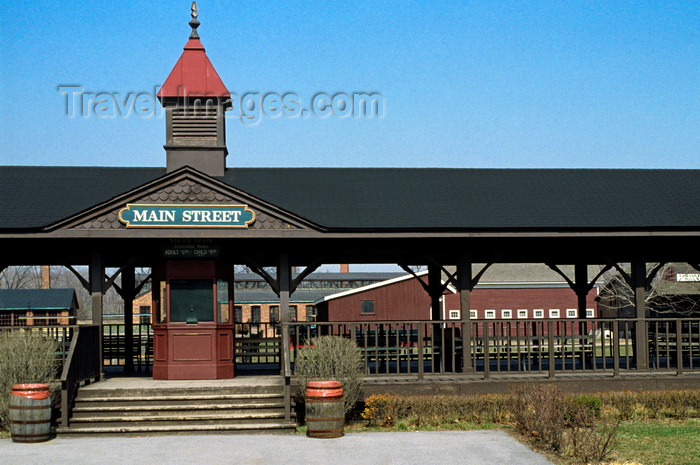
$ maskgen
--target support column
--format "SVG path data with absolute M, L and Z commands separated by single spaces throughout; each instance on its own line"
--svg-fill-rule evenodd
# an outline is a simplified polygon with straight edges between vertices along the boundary
M 280 310 L 281 336 L 281 374 L 284 376 L 292 376 L 288 369 L 290 357 L 289 348 L 290 329 L 288 325 L 290 321 L 289 316 L 289 309 L 291 274 L 288 254 L 280 254 L 277 270 L 277 277 L 279 288 Z
M 124 304 L 124 322 L 125 326 L 124 333 L 124 350 L 125 358 L 124 373 L 130 373 L 134 372 L 133 355 L 134 346 L 133 341 L 133 300 L 136 294 L 135 287 L 135 266 L 128 266 L 122 270 L 121 277 L 121 282 L 122 296 Z
M 472 283 L 472 265 L 470 260 L 466 256 L 461 256 L 458 265 L 458 290 L 460 294 L 460 306 L 462 333 L 462 349 L 463 367 L 462 369 L 464 373 L 473 373 L 474 371 L 471 347 L 471 333 L 470 310 L 471 292 L 473 288 Z
M 99 379 L 103 378 L 102 368 L 103 360 L 103 331 L 102 327 L 103 321 L 103 290 L 105 279 L 105 272 L 103 258 L 100 254 L 92 254 L 89 270 L 90 288 L 92 313 L 91 324 L 99 326 L 98 331 L 98 351 L 100 363 L 100 372 Z
M 92 254 L 91 261 L 89 268 L 91 303 L 92 314 L 91 315 L 91 323 L 95 325 L 102 325 L 103 317 L 103 288 L 105 279 L 105 271 L 102 256 L 98 254 Z
M 587 264 L 578 262 L 574 266 L 574 288 L 577 298 L 577 316 L 580 320 L 578 326 L 579 333 L 581 336 L 580 342 L 582 351 L 585 343 L 584 337 L 588 332 L 588 324 L 585 320 L 586 314 L 588 287 L 588 281 Z M 585 364 L 585 357 L 581 356 L 581 363 Z M 554 373 L 550 369 L 550 376 L 553 377 Z M 550 364 L 553 359 L 553 355 L 550 359 Z M 550 326 L 550 330 L 552 330 L 551 325 Z
M 441 279 L 441 268 L 435 264 L 430 264 L 428 267 L 428 286 L 431 304 L 431 320 L 438 321 L 443 319 L 442 310 L 440 299 L 442 294 Z M 435 322 L 432 326 L 432 337 L 433 347 L 439 350 L 434 349 L 433 362 L 433 371 L 442 372 L 443 368 L 441 360 L 451 358 L 451 354 L 447 353 L 446 345 L 443 340 L 441 324 Z
M 645 302 L 646 288 L 646 264 L 644 260 L 636 259 L 631 263 L 632 271 L 632 279 L 634 296 L 635 314 L 635 351 L 634 351 L 636 362 L 637 370 L 641 371 L 645 371 L 649 369 L 648 333 L 646 325 L 646 306 Z
M 587 297 L 588 291 L 588 281 L 587 264 L 583 263 L 576 263 L 574 266 L 575 292 L 577 297 L 577 316 L 580 320 L 586 318 Z

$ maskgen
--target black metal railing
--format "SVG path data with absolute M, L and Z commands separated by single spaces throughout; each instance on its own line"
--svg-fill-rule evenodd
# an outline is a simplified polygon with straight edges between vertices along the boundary
M 613 376 L 619 375 L 621 370 L 638 370 L 637 354 L 649 354 L 649 365 L 653 371 L 675 371 L 679 373 L 700 368 L 700 319 L 527 319 L 511 320 L 335 322 L 289 323 L 290 341 L 290 354 L 287 368 L 293 374 L 296 354 L 308 347 L 313 336 L 334 335 L 355 340 L 363 355 L 367 376 L 415 375 L 421 378 L 429 374 L 478 374 L 487 379 L 494 373 L 540 373 L 552 377 L 560 373 L 609 373 Z M 636 334 L 640 330 L 649 337 L 645 340 L 649 347 L 635 348 Z
M 126 327 L 124 323 L 111 323 L 103 324 L 103 339 L 102 343 L 103 365 L 107 367 L 121 367 L 128 366 L 127 359 L 131 362 L 130 368 L 133 367 L 134 371 L 147 372 L 151 371 L 153 360 L 153 329 L 150 323 L 145 322 L 133 325 L 133 335 L 131 339 L 131 347 L 127 347 Z
M 79 388 L 82 384 L 98 380 L 101 376 L 101 363 L 99 351 L 95 350 L 100 345 L 100 327 L 96 325 L 75 326 L 68 354 L 65 360 L 60 380 L 61 384 L 61 425 L 68 428 L 73 405 Z

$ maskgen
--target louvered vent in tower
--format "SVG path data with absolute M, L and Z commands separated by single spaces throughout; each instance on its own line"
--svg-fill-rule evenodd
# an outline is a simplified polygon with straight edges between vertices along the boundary
M 217 109 L 207 108 L 198 109 L 184 108 L 174 108 L 172 118 L 173 125 L 172 128 L 172 134 L 174 139 L 216 140 L 217 134 L 217 116 L 216 118 Z

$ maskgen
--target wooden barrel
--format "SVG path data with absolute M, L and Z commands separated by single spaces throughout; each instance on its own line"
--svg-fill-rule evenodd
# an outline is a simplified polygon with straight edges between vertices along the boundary
M 305 404 L 307 431 L 307 436 L 314 438 L 335 438 L 343 436 L 344 420 L 344 404 L 342 384 L 338 381 L 314 381 L 306 383 Z
M 12 386 L 8 415 L 9 419 L 11 436 L 14 442 L 27 443 L 45 442 L 49 439 L 51 424 L 51 402 L 49 384 L 18 384 Z

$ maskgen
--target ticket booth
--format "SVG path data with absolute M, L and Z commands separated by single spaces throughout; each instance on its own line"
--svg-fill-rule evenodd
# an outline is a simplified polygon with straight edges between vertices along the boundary
M 234 377 L 232 304 L 233 300 L 233 267 L 207 260 L 174 260 L 165 262 L 154 271 L 153 307 L 154 311 L 153 364 L 153 379 L 219 379 Z

